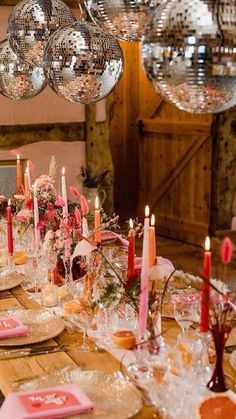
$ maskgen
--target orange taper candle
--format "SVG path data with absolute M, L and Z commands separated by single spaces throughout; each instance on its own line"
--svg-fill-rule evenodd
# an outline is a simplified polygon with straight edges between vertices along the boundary
M 99 200 L 98 196 L 96 196 L 95 203 L 95 209 L 94 224 L 94 228 L 95 232 L 94 237 L 94 243 L 96 244 L 101 242 L 101 229 L 100 231 L 101 218 L 99 204 Z
M 155 228 L 155 217 L 152 213 L 151 220 L 151 224 L 149 228 L 149 266 L 151 267 L 155 265 L 156 263 L 156 247 Z

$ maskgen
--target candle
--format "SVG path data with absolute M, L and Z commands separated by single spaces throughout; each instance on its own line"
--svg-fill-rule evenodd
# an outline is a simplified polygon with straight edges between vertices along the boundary
M 155 218 L 154 213 L 151 217 L 151 225 L 149 228 L 149 266 L 151 267 L 155 265 L 156 263 L 156 247 L 155 228 Z
M 11 203 L 11 201 L 9 198 L 8 202 L 8 206 L 6 210 L 7 212 L 7 231 L 8 249 L 8 254 L 12 256 L 14 251 L 13 242 L 13 238 L 12 221 Z
M 53 307 L 58 305 L 58 288 L 55 284 L 51 283 L 50 283 L 43 285 L 41 289 L 41 305 L 45 307 Z
M 200 330 L 204 333 L 208 331 L 209 327 L 209 314 L 210 292 L 210 286 L 209 284 L 211 276 L 211 259 L 210 242 L 210 238 L 206 236 L 205 245 L 204 257 L 203 266 L 203 276 L 205 280 L 202 284 L 201 308 L 201 313 Z
M 28 176 L 29 188 L 31 188 L 31 176 L 30 167 L 30 163 L 28 159 L 27 162 L 27 170 Z
M 94 243 L 96 244 L 101 242 L 101 234 L 100 227 L 101 219 L 99 205 L 99 200 L 98 196 L 96 196 L 95 201 L 95 209 L 94 224 L 94 228 L 95 232 L 94 237 Z
M 30 194 L 30 190 L 29 187 L 30 189 L 29 180 L 29 171 L 28 166 L 25 171 L 24 178 L 24 192 L 26 200 L 28 197 L 29 199 Z
M 38 203 L 36 191 L 36 182 L 34 185 L 34 223 L 35 241 L 35 252 L 37 252 L 39 251 L 40 241 L 40 231 L 38 228 L 39 218 Z
M 128 262 L 127 281 L 127 285 L 132 282 L 132 280 L 135 275 L 134 258 L 135 260 L 135 232 L 133 226 L 133 221 L 131 218 L 129 221 L 129 228 L 130 226 L 129 233 L 129 238 L 128 257 Z
M 142 338 L 145 333 L 147 325 L 148 307 L 148 291 L 149 269 L 149 212 L 149 206 L 146 206 L 145 209 L 144 231 L 143 240 L 142 257 L 141 280 L 141 288 L 139 306 L 139 317 L 138 328 L 139 334 Z
M 67 193 L 66 186 L 65 169 L 65 167 L 62 168 L 61 186 L 62 194 L 62 198 L 65 204 L 62 209 L 63 211 L 63 217 L 67 217 L 68 213 Z
M 16 185 L 17 193 L 20 194 L 22 190 L 22 175 L 21 166 L 20 155 L 17 155 L 16 168 Z

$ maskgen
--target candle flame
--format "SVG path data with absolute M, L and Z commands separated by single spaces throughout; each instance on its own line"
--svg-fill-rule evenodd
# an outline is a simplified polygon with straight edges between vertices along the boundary
M 65 167 L 62 167 L 62 174 L 64 177 L 65 173 Z
M 210 251 L 210 239 L 208 235 L 205 240 L 205 251 Z
M 133 221 L 131 218 L 129 221 L 129 225 L 130 229 L 133 229 Z
M 11 199 L 9 197 L 8 201 L 8 205 L 10 208 L 11 204 Z
M 151 226 L 155 226 L 155 216 L 156 215 L 152 214 L 151 219 Z
M 145 217 L 149 217 L 150 213 L 150 210 L 148 205 L 146 205 L 145 208 Z
M 25 170 L 25 174 L 28 175 L 29 173 L 29 167 L 27 166 Z
M 20 160 L 20 156 L 21 155 L 17 154 L 17 160 Z
M 95 201 L 95 209 L 98 210 L 99 208 L 99 198 L 100 197 L 96 196 Z

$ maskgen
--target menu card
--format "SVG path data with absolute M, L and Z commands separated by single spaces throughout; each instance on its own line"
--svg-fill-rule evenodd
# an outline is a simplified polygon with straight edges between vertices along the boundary
M 20 319 L 16 317 L 6 317 L 4 318 L 0 318 L 0 339 L 2 339 L 14 337 L 19 336 L 23 336 L 27 335 L 28 331 L 28 327 L 22 323 Z

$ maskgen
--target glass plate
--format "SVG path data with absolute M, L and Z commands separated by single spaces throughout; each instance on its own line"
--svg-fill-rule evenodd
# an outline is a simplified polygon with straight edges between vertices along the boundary
M 94 411 L 85 415 L 86 419 L 94 419 L 101 416 L 104 419 L 127 419 L 132 417 L 140 411 L 142 407 L 142 399 L 140 394 L 136 387 L 129 381 L 123 378 L 110 374 L 99 371 L 82 371 L 78 368 L 71 370 L 63 370 L 54 372 L 34 380 L 29 381 L 19 386 L 19 390 L 23 391 L 27 391 L 54 386 L 59 384 L 72 383 L 79 385 L 86 393 L 90 399 L 94 402 L 95 406 Z M 73 419 L 82 417 L 82 415 L 77 416 L 73 416 Z
M 0 341 L 0 346 L 12 346 L 25 345 L 42 342 L 49 339 L 53 338 L 60 334 L 64 329 L 64 321 L 60 317 L 56 316 L 48 311 L 44 310 L 26 310 L 16 309 L 14 310 L 8 310 L 0 311 L 0 318 L 9 316 L 10 317 L 16 316 L 16 317 L 20 318 L 24 325 L 27 325 L 29 329 L 27 336 L 16 337 L 12 338 L 2 339 Z
M 231 354 L 230 359 L 230 363 L 233 369 L 236 370 L 236 350 L 234 350 Z
M 20 273 L 16 272 L 12 272 L 14 273 L 4 275 L 4 274 L 0 275 L 0 291 L 3 291 L 11 289 L 19 285 L 25 276 Z

